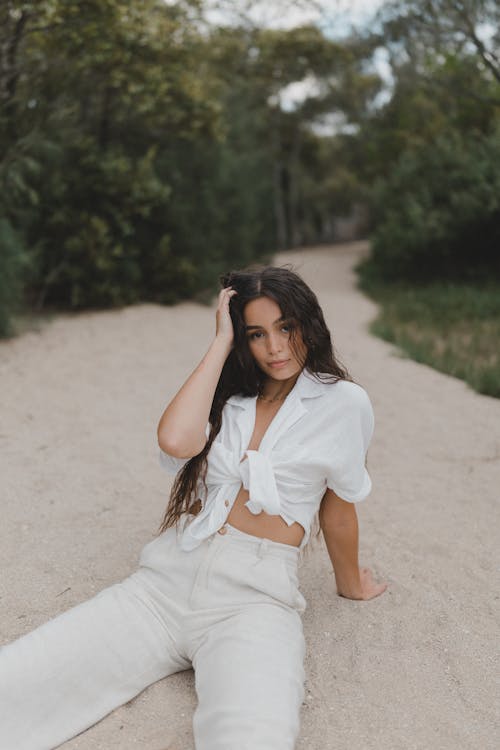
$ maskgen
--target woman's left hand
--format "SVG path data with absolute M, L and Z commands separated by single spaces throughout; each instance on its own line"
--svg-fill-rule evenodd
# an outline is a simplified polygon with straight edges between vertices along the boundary
M 360 576 L 363 593 L 363 600 L 368 600 L 376 597 L 383 593 L 387 588 L 388 584 L 386 582 L 376 583 L 373 579 L 373 575 L 371 569 L 366 567 L 360 568 Z
M 363 601 L 372 599 L 382 594 L 386 590 L 388 585 L 386 582 L 376 583 L 373 579 L 373 575 L 371 569 L 363 566 L 359 571 L 361 587 L 361 594 L 358 596 L 350 596 L 339 591 L 338 594 L 343 597 L 358 600 L 363 600 Z

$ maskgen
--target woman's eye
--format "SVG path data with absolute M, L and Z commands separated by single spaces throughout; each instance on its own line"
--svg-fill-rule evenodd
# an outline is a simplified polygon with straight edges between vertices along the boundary
M 288 334 L 293 329 L 293 325 L 283 325 L 282 327 L 281 325 L 281 330 L 285 330 Z M 264 334 L 261 332 L 256 332 L 249 335 L 249 339 L 252 340 L 260 336 Z

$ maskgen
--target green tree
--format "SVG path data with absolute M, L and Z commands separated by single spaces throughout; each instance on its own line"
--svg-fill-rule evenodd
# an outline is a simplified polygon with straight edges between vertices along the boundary
M 368 44 L 363 41 L 351 46 L 328 39 L 315 26 L 302 26 L 288 31 L 263 29 L 218 29 L 211 37 L 218 74 L 227 83 L 223 108 L 236 106 L 237 116 L 247 118 L 257 127 L 256 138 L 266 147 L 272 185 L 274 220 L 278 248 L 298 245 L 311 236 L 314 226 L 320 226 L 311 217 L 318 212 L 313 203 L 317 196 L 310 188 L 307 154 L 314 148 L 324 156 L 329 151 L 323 147 L 326 140 L 314 134 L 313 127 L 325 114 L 337 113 L 348 119 L 357 117 L 379 90 L 380 78 L 363 70 Z M 293 108 L 286 107 L 287 89 L 298 84 L 311 93 Z M 333 151 L 328 166 L 328 182 L 336 168 Z M 326 211 L 330 214 L 336 205 L 332 201 Z M 326 216 L 319 223 L 325 225 Z
M 174 140 L 215 139 L 219 113 L 213 103 L 203 62 L 196 53 L 199 40 L 185 11 L 154 0 L 139 4 L 124 0 L 67 3 L 56 1 L 8 8 L 8 23 L 4 31 L 7 47 L 16 51 L 4 57 L 8 64 L 1 77 L 5 94 L 2 121 L 3 167 L 21 183 L 22 163 L 16 171 L 12 166 L 21 138 L 32 147 L 23 157 L 32 165 L 28 193 L 35 211 L 20 211 L 26 197 L 3 204 L 0 213 L 5 214 L 30 260 L 27 296 L 39 308 L 44 304 L 70 306 L 121 304 L 145 297 L 168 302 L 192 291 L 196 283 L 196 266 L 175 249 L 168 231 L 169 182 L 159 178 L 156 163 L 158 153 Z

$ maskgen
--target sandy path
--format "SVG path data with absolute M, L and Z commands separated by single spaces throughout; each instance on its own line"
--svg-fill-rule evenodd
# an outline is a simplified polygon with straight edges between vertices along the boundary
M 324 548 L 318 548 L 301 569 L 302 589 L 309 603 L 304 618 L 308 643 L 307 688 L 299 750 L 493 750 L 495 710 L 494 645 L 498 638 L 498 598 L 494 575 L 498 572 L 498 500 L 500 492 L 500 400 L 478 395 L 460 381 L 398 356 L 394 348 L 366 333 L 377 307 L 354 289 L 353 264 L 367 248 L 363 243 L 279 254 L 275 263 L 292 262 L 318 295 L 342 360 L 371 396 L 376 418 L 375 436 L 368 456 L 374 491 L 358 509 L 361 534 L 360 562 L 373 568 L 379 578 L 390 581 L 388 591 L 370 603 L 344 600 L 334 594 L 331 566 Z M 12 639 L 134 571 L 141 546 L 152 537 L 166 503 L 169 478 L 157 464 L 156 425 L 162 409 L 205 352 L 214 330 L 214 310 L 185 302 L 170 309 L 146 304 L 117 311 L 58 318 L 43 330 L 0 345 L 0 461 L 2 521 L 0 527 L 0 643 Z M 79 737 L 63 746 L 69 750 L 130 750 L 192 750 L 191 716 L 195 703 L 192 671 L 163 679 Z

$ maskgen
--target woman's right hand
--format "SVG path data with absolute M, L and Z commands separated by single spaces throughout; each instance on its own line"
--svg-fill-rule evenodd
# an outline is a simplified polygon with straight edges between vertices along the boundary
M 207 443 L 206 429 L 215 393 L 224 365 L 233 345 L 234 332 L 229 309 L 230 299 L 237 292 L 230 287 L 226 287 L 219 292 L 216 316 L 216 334 L 204 356 L 163 412 L 158 427 L 158 444 L 167 453 L 176 458 L 199 455 Z
M 234 330 L 229 309 L 229 304 L 233 295 L 238 293 L 231 287 L 226 287 L 219 292 L 218 299 L 218 304 L 216 312 L 216 338 L 223 340 L 227 345 L 232 346 L 234 338 Z

